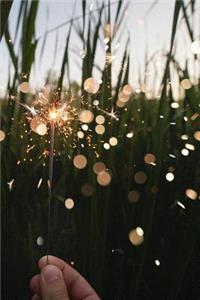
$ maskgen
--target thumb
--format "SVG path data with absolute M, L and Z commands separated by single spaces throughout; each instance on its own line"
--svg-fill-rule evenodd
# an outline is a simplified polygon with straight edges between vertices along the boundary
M 65 283 L 63 277 L 61 270 L 59 269 L 55 266 L 51 265 L 47 265 L 42 269 L 40 279 L 40 288 L 41 292 L 42 300 L 70 300 L 69 297 Z

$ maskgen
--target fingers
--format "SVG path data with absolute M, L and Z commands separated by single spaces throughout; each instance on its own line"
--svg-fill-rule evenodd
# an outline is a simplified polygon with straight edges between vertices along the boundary
M 69 300 L 69 297 L 63 275 L 61 271 L 58 267 L 51 265 L 47 265 L 42 269 L 40 279 L 40 286 L 41 296 L 42 300 Z
M 100 300 L 96 293 L 86 280 L 75 270 L 69 265 L 62 260 L 58 258 L 53 256 L 49 256 L 48 258 L 49 264 L 57 266 L 61 271 L 62 269 L 64 279 L 69 293 L 70 297 L 75 300 Z M 46 265 L 46 257 L 44 257 L 40 259 L 39 264 L 39 268 L 43 270 L 43 269 Z
M 70 274 L 69 269 L 67 264 L 63 270 L 63 275 L 69 291 L 70 297 L 75 300 L 100 300 L 96 293 L 86 280 L 77 272 L 74 270 L 76 272 L 72 273 L 72 271 Z
M 62 259 L 56 258 L 58 257 L 48 255 L 48 264 L 50 265 L 54 265 L 58 267 L 59 269 L 63 270 L 63 267 L 64 269 L 66 263 Z M 38 265 L 40 270 L 42 270 L 47 264 L 47 256 L 44 256 L 39 260 Z
M 32 278 L 30 284 L 30 288 L 32 289 L 33 293 L 38 294 L 39 294 L 40 290 L 39 292 L 40 288 L 39 290 L 39 279 L 40 275 L 38 275 L 40 274 L 36 275 L 33 277 Z
M 39 296 L 36 294 L 32 297 L 32 300 L 40 300 Z

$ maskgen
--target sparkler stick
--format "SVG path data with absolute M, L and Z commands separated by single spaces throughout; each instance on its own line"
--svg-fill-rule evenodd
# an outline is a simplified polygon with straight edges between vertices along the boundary
M 55 131 L 55 126 L 54 121 L 51 121 L 50 124 L 50 138 L 49 157 L 49 172 L 48 189 L 48 193 L 49 191 L 48 198 L 48 219 L 47 238 L 47 255 L 46 264 L 48 264 L 48 260 L 50 249 L 50 244 L 51 240 L 50 236 L 51 232 L 51 217 L 52 193 L 53 174 L 53 166 L 54 156 L 53 158 L 54 153 L 54 149 Z

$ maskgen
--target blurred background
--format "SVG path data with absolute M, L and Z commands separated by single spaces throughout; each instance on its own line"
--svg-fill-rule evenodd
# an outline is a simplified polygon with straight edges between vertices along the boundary
M 1 154 L 2 226 L 2 299 L 27 299 L 31 297 L 29 283 L 31 276 L 38 272 L 37 260 L 46 253 L 47 245 L 50 239 L 50 254 L 57 255 L 65 260 L 85 276 L 104 300 L 142 299 L 193 300 L 200 299 L 200 234 L 200 117 L 200 1 L 138 1 L 118 0 L 24 1 L 1 1 L 2 14 L 0 56 L 1 75 L 0 86 L 1 122 L 0 137 Z M 43 135 L 33 128 L 31 113 L 35 103 L 44 96 L 50 101 L 52 90 L 60 100 L 63 96 L 78 109 L 87 110 L 87 114 L 68 124 L 70 134 L 65 135 L 64 125 L 55 129 L 54 162 L 51 215 L 48 220 L 48 178 L 50 129 Z M 51 230 L 48 238 L 48 224 L 50 220 Z

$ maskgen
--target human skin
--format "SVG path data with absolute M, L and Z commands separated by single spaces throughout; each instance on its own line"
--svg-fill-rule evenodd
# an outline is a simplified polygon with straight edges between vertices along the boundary
M 47 257 L 45 256 L 39 260 L 38 265 L 40 270 L 40 274 L 36 275 L 31 279 L 30 286 L 34 294 L 31 300 L 100 300 L 100 299 L 94 290 L 89 284 L 84 277 L 83 277 L 74 269 L 64 261 L 54 256 L 48 256 L 48 265 L 47 262 Z

